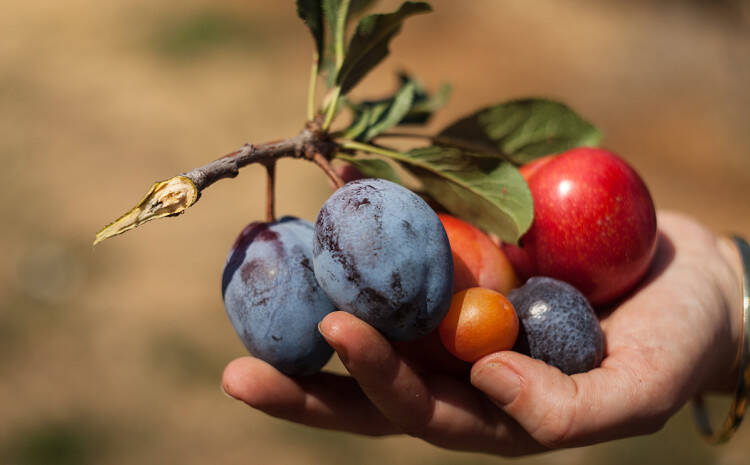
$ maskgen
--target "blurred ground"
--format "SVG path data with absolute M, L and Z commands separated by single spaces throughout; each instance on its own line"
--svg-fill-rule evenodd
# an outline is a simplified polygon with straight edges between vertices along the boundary
M 219 291 L 219 277 L 229 245 L 245 223 L 263 217 L 263 172 L 249 166 L 235 181 L 224 181 L 207 191 L 199 205 L 177 219 L 157 222 L 91 249 L 94 232 L 135 203 L 154 180 L 167 178 L 235 149 L 246 141 L 260 142 L 295 135 L 303 122 L 311 46 L 308 33 L 296 16 L 292 2 L 87 0 L 21 2 L 9 0 L 0 16 L 0 215 L 0 418 L 0 464 L 16 464 L 307 463 L 480 464 L 504 461 L 482 455 L 447 452 L 409 438 L 367 439 L 313 430 L 268 418 L 220 395 L 222 366 L 244 351 L 225 318 Z M 462 1 L 434 0 L 436 13 L 409 20 L 385 66 L 356 89 L 359 96 L 377 96 L 394 86 L 393 71 L 404 69 L 419 75 L 432 90 L 445 80 L 454 83 L 453 100 L 433 124 L 434 129 L 485 104 L 532 94 L 565 101 L 606 132 L 605 144 L 633 163 L 649 184 L 658 206 L 690 212 L 718 232 L 736 231 L 749 235 L 750 124 L 750 8 L 743 1 L 594 2 Z M 522 460 L 516 463 L 658 464 L 748 463 L 750 426 L 741 428 L 738 438 L 723 448 L 705 447 L 696 434 L 685 410 L 656 435 Z M 292 161 L 279 165 L 278 211 L 312 219 L 329 192 L 325 178 L 312 166 Z M 382 10 L 397 2 L 383 1 Z

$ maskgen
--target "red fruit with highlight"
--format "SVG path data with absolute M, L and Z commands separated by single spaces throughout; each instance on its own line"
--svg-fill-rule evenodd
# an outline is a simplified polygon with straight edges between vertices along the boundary
M 506 253 L 517 271 L 525 278 L 538 275 L 551 277 L 565 281 L 575 286 L 595 305 L 610 302 L 622 296 L 634 287 L 647 272 L 655 251 L 657 235 L 655 209 L 646 185 L 633 168 L 616 155 L 605 150 L 592 148 L 577 148 L 540 162 L 523 170 L 534 200 L 534 220 L 530 229 L 521 239 L 521 248 L 505 244 Z

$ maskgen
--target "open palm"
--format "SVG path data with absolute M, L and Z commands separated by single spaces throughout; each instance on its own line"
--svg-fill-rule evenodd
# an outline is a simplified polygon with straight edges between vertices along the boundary
M 606 355 L 600 367 L 585 373 L 568 376 L 552 366 L 510 350 L 488 355 L 471 366 L 445 360 L 442 351 L 424 342 L 393 345 L 368 324 L 343 311 L 330 314 L 320 323 L 320 331 L 334 349 L 351 376 L 324 373 L 302 378 L 289 378 L 266 363 L 248 356 L 230 362 L 223 375 L 223 389 L 230 395 L 273 416 L 321 428 L 348 431 L 367 435 L 410 434 L 442 447 L 517 456 L 553 448 L 583 445 L 655 431 L 697 392 L 727 389 L 733 380 L 740 319 L 738 267 L 731 248 L 693 220 L 670 212 L 659 214 L 660 242 L 649 276 L 635 292 L 617 306 L 600 315 L 606 339 Z

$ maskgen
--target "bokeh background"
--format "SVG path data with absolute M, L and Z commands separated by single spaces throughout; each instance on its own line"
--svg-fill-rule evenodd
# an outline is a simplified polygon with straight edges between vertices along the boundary
M 4 1 L 0 18 L 0 453 L 1 464 L 234 464 L 257 463 L 284 464 L 477 464 L 504 463 L 504 458 L 445 451 L 411 438 L 370 439 L 315 430 L 270 418 L 222 395 L 219 380 L 225 363 L 245 352 L 225 317 L 219 290 L 220 272 L 233 238 L 246 223 L 263 217 L 263 169 L 248 166 L 235 180 L 224 180 L 207 191 L 198 205 L 181 217 L 156 222 L 91 249 L 94 232 L 136 203 L 150 185 L 231 151 L 245 142 L 261 142 L 295 135 L 303 123 L 311 44 L 308 32 L 297 18 L 292 1 L 211 0 Z M 546 96 L 564 101 L 605 131 L 605 144 L 629 160 L 645 178 L 659 207 L 689 212 L 716 231 L 750 233 L 750 90 L 750 1 L 612 1 L 434 0 L 435 13 L 409 20 L 385 65 L 355 89 L 358 96 L 377 97 L 395 87 L 394 72 L 404 69 L 418 75 L 431 90 L 448 81 L 454 83 L 453 99 L 429 127 L 436 129 L 485 104 L 523 96 Z M 744 464 L 750 460 L 750 424 L 729 445 L 715 449 L 701 443 L 686 408 L 655 435 L 524 459 L 514 463 L 599 464 Z M 322 173 L 305 162 L 283 161 L 278 168 L 278 211 L 312 220 L 331 189 Z M 377 9 L 393 9 L 397 2 L 383 0 Z

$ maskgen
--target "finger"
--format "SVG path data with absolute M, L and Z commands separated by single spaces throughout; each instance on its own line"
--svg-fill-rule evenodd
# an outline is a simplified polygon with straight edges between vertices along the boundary
M 242 357 L 231 362 L 224 370 L 222 386 L 227 394 L 253 407 L 273 416 L 315 427 L 346 431 L 369 435 L 384 435 L 398 432 L 390 422 L 375 408 L 352 378 L 328 373 L 322 373 L 294 379 L 283 374 L 265 362 L 251 357 Z
M 393 341 L 392 345 L 399 354 L 404 359 L 413 366 L 418 366 L 425 371 L 432 373 L 440 373 L 453 376 L 468 381 L 468 377 L 472 366 L 472 364 L 459 359 L 448 352 L 441 340 L 438 331 L 435 330 L 427 335 L 416 340 L 410 341 Z
M 676 408 L 668 388 L 655 378 L 633 371 L 633 355 L 616 357 L 611 356 L 603 362 L 602 366 L 589 372 L 568 376 L 556 368 L 521 354 L 508 351 L 487 356 L 474 365 L 471 376 L 472 384 L 487 394 L 492 401 L 513 418 L 536 440 L 548 447 L 579 446 L 629 436 L 654 432 L 660 429 Z M 628 358 L 630 365 L 619 361 Z
M 682 274 L 685 265 L 668 237 L 662 234 L 649 274 L 637 291 L 604 317 L 602 325 L 607 341 L 607 356 L 600 367 L 586 373 L 569 376 L 544 363 L 516 353 L 504 352 L 489 356 L 476 363 L 472 371 L 471 381 L 538 440 L 548 446 L 580 445 L 656 431 L 692 394 L 689 388 L 701 381 L 695 367 L 712 365 L 704 359 L 715 350 L 704 350 L 715 345 L 703 339 L 707 336 L 693 328 L 712 328 L 712 321 L 701 318 L 712 305 L 684 289 L 702 289 L 703 283 L 694 280 L 703 274 Z
M 326 316 L 319 325 L 320 332 L 337 353 L 343 364 L 357 381 L 365 394 L 382 413 L 389 420 L 405 433 L 415 434 L 421 431 L 430 420 L 434 409 L 434 400 L 425 382 L 397 353 L 385 338 L 371 326 L 346 312 L 335 312 Z
M 346 367 L 376 407 L 395 425 L 402 431 L 440 446 L 453 449 L 481 451 L 506 455 L 521 455 L 542 450 L 540 444 L 533 440 L 518 424 L 495 406 L 464 380 L 445 375 L 419 372 L 410 362 L 406 361 L 378 331 L 350 314 L 338 312 L 327 316 L 320 324 L 320 331 L 336 351 Z
M 447 449 L 478 451 L 506 456 L 518 456 L 541 452 L 546 448 L 536 441 L 514 420 L 492 403 L 487 397 L 463 380 L 459 381 L 451 376 L 437 375 L 428 379 L 428 384 L 435 399 L 433 416 L 425 427 L 419 437 Z

